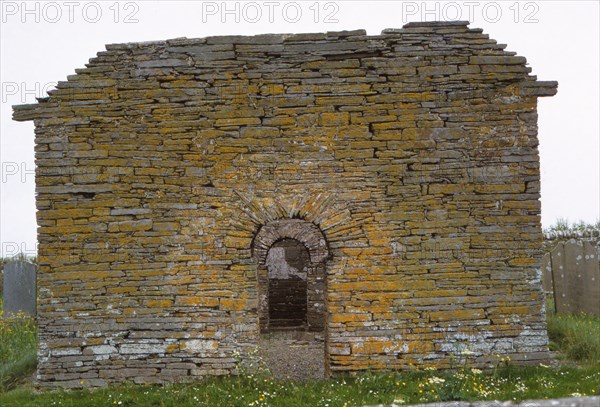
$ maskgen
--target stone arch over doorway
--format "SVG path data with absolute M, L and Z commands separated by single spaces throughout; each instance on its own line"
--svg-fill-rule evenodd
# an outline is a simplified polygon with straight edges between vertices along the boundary
M 325 263 L 329 256 L 329 250 L 324 236 L 320 229 L 312 223 L 301 219 L 279 219 L 267 223 L 261 227 L 254 239 L 252 246 L 253 256 L 258 266 L 257 272 L 259 301 L 258 310 L 260 329 L 262 333 L 284 329 L 305 330 L 319 332 L 325 329 L 326 306 L 325 302 L 326 284 L 326 274 Z

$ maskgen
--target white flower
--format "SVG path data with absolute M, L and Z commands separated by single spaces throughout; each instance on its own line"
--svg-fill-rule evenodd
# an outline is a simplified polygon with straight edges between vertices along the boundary
M 473 374 L 477 375 L 482 373 L 482 370 L 474 368 L 472 368 L 471 371 Z
M 469 349 L 465 349 L 460 353 L 463 355 L 475 355 L 476 353 L 469 350 Z
M 430 384 L 440 384 L 445 382 L 445 379 L 443 379 L 435 376 L 429 379 L 428 380 Z
M 520 393 L 527 391 L 528 387 L 523 383 L 519 382 L 515 385 L 515 390 L 518 392 L 522 392 Z

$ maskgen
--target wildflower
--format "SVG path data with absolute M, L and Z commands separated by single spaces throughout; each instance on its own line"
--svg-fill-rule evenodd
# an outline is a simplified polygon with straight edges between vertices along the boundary
M 461 353 L 463 355 L 475 355 L 475 352 L 473 352 L 468 349 L 464 349 Z
M 541 362 L 539 365 L 539 366 L 543 368 L 550 368 L 550 366 L 542 364 Z
M 578 392 L 575 392 L 570 395 L 573 397 L 582 397 L 582 394 Z
M 523 393 L 524 392 L 528 390 L 527 386 L 523 383 L 520 382 L 515 385 L 515 391 Z
M 429 383 L 432 384 L 441 384 L 445 382 L 445 379 L 443 379 L 439 377 L 434 376 L 434 377 L 428 379 Z
M 404 404 L 406 401 L 404 399 L 400 398 L 395 398 L 393 401 L 394 404 Z
M 471 371 L 473 374 L 478 375 L 482 373 L 482 370 L 474 368 L 472 368 Z

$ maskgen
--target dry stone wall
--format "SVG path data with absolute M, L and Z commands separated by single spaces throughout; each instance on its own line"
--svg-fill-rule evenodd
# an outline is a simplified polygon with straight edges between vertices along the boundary
M 557 82 L 538 82 L 525 60 L 465 22 L 445 23 L 413 23 L 369 37 L 363 30 L 326 33 L 212 37 L 110 45 L 35 105 L 15 106 L 15 120 L 34 120 L 36 127 L 36 181 L 39 252 L 39 384 L 49 386 L 100 386 L 123 380 L 148 383 L 182 381 L 235 372 L 238 361 L 249 357 L 259 338 L 259 262 L 267 248 L 253 246 L 257 236 L 275 235 L 304 243 L 314 263 L 324 266 L 326 362 L 329 373 L 366 369 L 405 369 L 411 365 L 448 367 L 453 355 L 468 349 L 482 366 L 498 352 L 518 362 L 535 361 L 546 356 L 547 340 L 540 277 L 540 187 L 536 98 L 555 94 Z

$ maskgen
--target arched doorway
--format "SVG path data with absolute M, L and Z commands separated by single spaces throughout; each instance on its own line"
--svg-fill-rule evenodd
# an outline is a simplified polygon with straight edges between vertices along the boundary
M 269 222 L 259 230 L 253 242 L 253 255 L 258 266 L 257 271 L 258 292 L 259 298 L 258 313 L 261 336 L 261 347 L 267 365 L 275 376 L 282 377 L 302 378 L 323 377 L 325 370 L 327 333 L 326 328 L 326 261 L 329 256 L 329 251 L 323 234 L 315 224 L 299 219 L 283 219 Z M 297 371 L 299 365 L 303 371 Z

